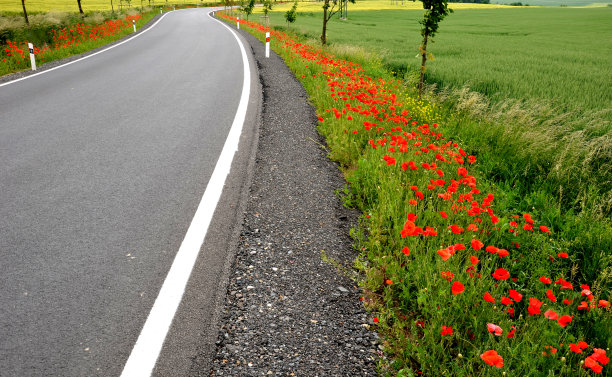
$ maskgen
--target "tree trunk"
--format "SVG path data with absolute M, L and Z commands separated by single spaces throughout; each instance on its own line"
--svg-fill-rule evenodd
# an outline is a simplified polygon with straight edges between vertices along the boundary
M 114 13 L 114 11 L 113 0 L 109 1 L 111 2 L 112 13 Z
M 421 49 L 422 59 L 421 66 L 421 70 L 419 84 L 419 99 L 421 98 L 424 84 L 424 77 L 425 69 L 427 58 L 427 50 L 428 36 L 429 32 L 427 30 L 424 35 L 423 44 Z
M 327 11 L 329 4 L 329 0 L 325 0 L 325 3 L 323 7 L 324 11 L 323 16 L 323 23 L 321 39 L 322 44 L 325 45 L 326 43 L 326 30 L 328 19 L 327 15 Z
M 20 1 L 22 2 L 23 12 L 25 21 L 29 28 L 29 22 L 27 13 L 25 4 L 25 0 Z
M 79 9 L 79 11 L 82 17 L 84 17 L 84 13 L 82 9 L 81 2 L 81 0 L 77 0 Z

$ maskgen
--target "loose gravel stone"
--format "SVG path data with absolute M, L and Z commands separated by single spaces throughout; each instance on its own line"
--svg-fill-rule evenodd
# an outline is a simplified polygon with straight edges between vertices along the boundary
M 317 118 L 303 88 L 278 56 L 272 52 L 270 59 L 263 58 L 263 44 L 243 32 L 250 43 L 259 66 L 264 99 L 261 127 L 253 181 L 235 261 L 226 296 L 226 305 L 217 343 L 217 350 L 209 376 L 375 376 L 379 342 L 376 334 L 368 330 L 368 317 L 359 299 L 360 291 L 354 282 L 329 263 L 323 261 L 322 254 L 349 269 L 355 257 L 348 234 L 350 226 L 355 224 L 356 214 L 344 208 L 334 192 L 345 184 L 337 166 L 329 160 L 321 147 L 325 142 L 316 130 Z

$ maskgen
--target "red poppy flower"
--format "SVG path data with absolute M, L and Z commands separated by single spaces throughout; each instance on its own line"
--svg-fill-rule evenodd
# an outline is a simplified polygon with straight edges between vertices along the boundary
M 488 331 L 492 334 L 496 336 L 501 336 L 503 329 L 500 327 L 494 324 L 490 323 L 488 323 L 487 326 Z
M 487 246 L 485 250 L 490 253 L 494 253 L 493 254 L 497 253 L 499 249 L 497 247 L 493 246 Z
M 583 352 L 581 348 L 576 344 L 570 343 L 570 344 L 569 348 L 571 352 L 577 353 L 581 353 Z
M 415 232 L 416 227 L 412 220 L 407 220 L 405 223 L 403 228 L 401 232 L 401 237 L 404 238 L 408 236 L 413 236 Z
M 472 248 L 475 250 L 480 250 L 484 245 L 483 243 L 476 239 L 472 239 L 470 243 Z
M 543 303 L 544 302 L 542 302 L 536 298 L 529 298 L 529 305 L 528 309 L 529 315 L 534 315 L 541 314 L 540 308 Z
M 448 216 L 445 211 L 440 211 L 440 214 L 442 218 L 447 219 L 448 217 Z
M 565 252 L 561 252 L 556 255 L 560 258 L 564 258 L 565 259 L 569 257 L 569 255 Z
M 568 299 L 564 299 L 563 302 L 566 305 L 571 305 L 573 301 L 574 300 Z
M 454 250 L 457 251 L 461 251 L 466 249 L 465 245 L 461 244 L 462 243 L 458 243 L 454 245 Z
M 455 224 L 452 224 L 452 225 L 448 227 L 451 229 L 452 233 L 456 234 L 460 234 L 464 232 L 465 230 L 465 229 Z
M 539 280 L 545 284 L 550 284 L 552 283 L 551 279 L 548 278 L 544 276 L 540 277 Z
M 502 304 L 508 306 L 513 304 L 513 301 L 508 297 L 502 296 L 500 300 Z
M 487 291 L 484 295 L 484 300 L 490 303 L 495 303 L 495 298 L 488 292 Z
M 580 301 L 582 302 L 578 305 L 577 309 L 580 310 L 589 310 L 589 307 L 587 302 L 585 301 Z
M 523 214 L 523 216 L 527 223 L 532 224 L 535 222 L 531 217 L 531 215 L 527 213 L 525 214 Z
M 451 256 L 455 254 L 454 249 L 453 251 L 452 247 L 448 247 L 444 249 L 439 249 L 437 252 L 442 258 L 444 261 L 448 260 Z
M 511 330 L 508 332 L 507 337 L 508 338 L 514 338 L 515 336 L 515 326 L 511 326 Z
M 561 285 L 561 289 L 568 289 L 573 290 L 573 284 L 567 281 L 562 278 L 560 278 L 554 282 Z
M 394 282 L 390 279 L 388 279 L 384 282 L 388 285 L 392 285 L 393 283 Z
M 611 305 L 609 301 L 605 300 L 601 299 L 603 300 L 599 300 L 598 305 L 598 307 L 602 307 L 609 308 Z
M 548 233 L 550 231 L 548 227 L 546 226 L 540 226 L 540 230 L 545 233 Z
M 603 367 L 597 363 L 597 361 L 591 356 L 590 356 L 585 359 L 584 364 L 584 368 L 589 368 L 594 372 L 597 374 L 601 373 L 603 369 Z
M 448 326 L 442 325 L 442 331 L 439 333 L 443 336 L 447 335 L 451 335 L 453 334 L 453 330 L 451 326 Z
M 455 295 L 464 292 L 465 288 L 465 286 L 461 283 L 457 281 L 454 281 L 452 287 L 452 294 Z
M 470 262 L 473 266 L 474 265 L 478 264 L 479 260 L 478 257 L 474 256 L 470 256 Z
M 573 317 L 574 316 L 564 315 L 558 319 L 558 324 L 562 327 L 566 327 L 572 321 Z
M 374 317 L 373 320 L 374 323 L 379 323 L 379 319 L 376 317 Z
M 516 302 L 520 302 L 523 296 L 517 291 L 515 290 L 510 289 L 509 292 L 509 296 Z
M 503 367 L 503 358 L 494 350 L 490 350 L 486 351 L 482 354 L 480 356 L 483 361 L 488 364 L 499 368 Z
M 544 317 L 550 320 L 555 320 L 559 318 L 558 312 L 557 314 L 554 310 L 546 310 L 548 311 L 544 312 Z
M 498 280 L 507 280 L 510 276 L 509 272 L 506 270 L 502 268 L 498 268 L 492 275 L 493 277 Z
M 553 302 L 557 302 L 557 299 L 554 295 L 552 291 L 550 289 L 546 291 L 546 295 L 549 300 Z
M 609 359 L 606 355 L 606 350 L 602 349 L 594 348 L 593 353 L 594 354 L 590 356 L 597 361 L 603 365 L 607 365 L 609 361 Z
M 410 251 L 408 247 L 407 246 L 402 249 L 402 253 L 405 255 L 409 255 L 410 253 Z
M 509 252 L 507 250 L 503 249 L 499 249 L 497 253 L 500 258 L 503 258 L 509 255 Z
M 454 275 L 451 271 L 441 271 L 442 276 L 448 281 L 451 282 L 454 276 Z

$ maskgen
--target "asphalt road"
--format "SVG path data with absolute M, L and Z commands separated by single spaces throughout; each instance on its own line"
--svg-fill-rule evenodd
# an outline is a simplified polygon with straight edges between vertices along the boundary
M 83 61 L 0 88 L 0 376 L 116 376 L 120 375 L 201 199 L 233 121 L 242 90 L 243 66 L 237 40 L 225 27 L 208 17 L 203 8 L 168 13 L 159 23 L 135 39 Z M 161 355 L 156 375 L 177 375 L 202 341 L 214 342 L 217 333 L 215 308 L 219 300 L 215 289 L 222 288 L 230 259 L 224 251 L 234 234 L 234 221 L 242 203 L 247 167 L 252 158 L 254 126 L 259 99 L 251 99 L 239 152 L 211 227 L 215 237 L 208 235 L 184 299 Z

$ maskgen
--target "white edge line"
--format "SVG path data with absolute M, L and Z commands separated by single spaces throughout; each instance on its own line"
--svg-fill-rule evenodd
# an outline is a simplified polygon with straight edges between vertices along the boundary
M 68 62 L 59 66 L 47 69 L 37 73 L 33 74 L 17 79 L 1 84 L 0 83 L 0 87 L 8 85 L 24 80 L 31 78 L 53 71 L 67 66 L 81 61 L 102 53 L 119 46 L 132 40 L 142 35 L 150 30 L 154 27 L 168 14 L 173 11 L 168 11 L 161 16 L 155 23 L 143 31 L 125 40 L 108 47 L 104 49 L 73 61 Z
M 222 22 L 218 21 L 231 31 L 239 45 L 244 67 L 242 92 L 238 108 L 232 125 L 214 170 L 188 230 L 153 306 L 136 343 L 125 365 L 121 377 L 151 376 L 176 312 L 180 303 L 187 284 L 221 194 L 226 178 L 229 173 L 234 155 L 238 148 L 239 141 L 246 114 L 250 90 L 250 68 L 245 48 L 235 32 Z

